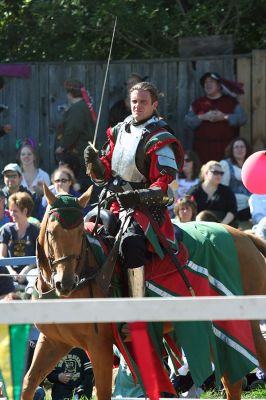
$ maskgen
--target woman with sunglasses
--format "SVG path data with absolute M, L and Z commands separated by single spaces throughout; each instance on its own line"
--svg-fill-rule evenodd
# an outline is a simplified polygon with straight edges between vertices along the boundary
M 236 227 L 237 225 L 235 217 L 237 212 L 237 208 L 235 195 L 229 187 L 221 184 L 221 181 L 224 173 L 219 162 L 211 160 L 202 166 L 201 175 L 202 182 L 190 190 L 190 194 L 194 197 L 198 207 L 198 212 L 205 210 L 209 210 L 213 212 L 221 223 L 231 225 Z
M 75 190 L 74 187 L 76 181 L 75 180 L 74 174 L 71 169 L 65 166 L 61 166 L 55 170 L 52 174 L 51 180 L 53 185 L 48 188 L 55 194 L 64 193 L 72 194 L 71 195 L 75 197 L 80 197 L 81 193 Z M 47 200 L 44 196 L 42 199 L 41 209 L 42 208 L 40 213 L 42 218 L 45 212 L 47 204 Z
M 237 204 L 237 217 L 239 221 L 248 221 L 251 217 L 249 205 L 249 200 L 251 193 L 247 190 L 242 181 L 241 173 L 242 167 L 245 161 L 251 153 L 250 147 L 247 141 L 244 138 L 238 137 L 232 140 L 226 149 L 225 154 L 226 159 L 220 161 L 224 174 L 221 182 L 225 185 L 229 186 L 234 193 L 236 198 Z

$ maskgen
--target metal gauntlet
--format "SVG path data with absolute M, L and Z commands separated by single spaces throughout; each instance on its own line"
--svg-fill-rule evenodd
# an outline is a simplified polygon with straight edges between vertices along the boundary
M 104 174 L 105 170 L 104 166 L 99 158 L 99 155 L 98 150 L 95 149 L 93 145 L 89 144 L 88 145 L 84 151 L 84 159 L 86 167 L 87 170 L 89 165 L 90 167 L 90 174 L 94 180 L 95 179 L 101 181 L 104 179 Z
M 96 180 L 103 181 L 104 179 L 104 175 L 105 169 L 103 164 L 99 158 L 98 158 L 90 165 L 92 165 L 91 170 L 91 175 L 93 179 L 95 178 Z
M 164 206 L 168 204 L 170 199 L 168 197 L 160 188 L 152 188 L 150 189 L 141 189 L 138 191 L 140 204 L 144 204 L 148 206 L 148 207 L 155 206 Z

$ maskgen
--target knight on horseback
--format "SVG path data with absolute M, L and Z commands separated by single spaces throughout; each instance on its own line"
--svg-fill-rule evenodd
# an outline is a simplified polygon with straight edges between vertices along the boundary
M 108 141 L 101 151 L 101 156 L 89 143 L 84 152 L 85 165 L 90 168 L 88 173 L 93 181 L 99 186 L 107 185 L 108 192 L 117 196 L 110 206 L 110 211 L 120 218 L 122 210 L 134 209 L 134 214 L 122 238 L 120 245 L 120 251 L 123 262 L 128 272 L 129 296 L 134 297 L 143 297 L 145 292 L 144 267 L 149 257 L 150 251 L 157 252 L 154 244 L 147 240 L 146 235 L 151 216 L 160 234 L 172 244 L 176 242 L 174 231 L 167 208 L 169 201 L 167 194 L 168 186 L 176 177 L 183 165 L 183 148 L 168 125 L 159 115 L 157 110 L 159 94 L 157 88 L 149 82 L 140 82 L 130 89 L 131 115 L 114 127 L 107 130 Z

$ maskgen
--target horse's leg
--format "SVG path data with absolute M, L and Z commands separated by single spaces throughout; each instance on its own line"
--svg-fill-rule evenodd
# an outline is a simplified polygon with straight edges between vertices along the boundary
M 41 332 L 34 352 L 34 353 L 32 362 L 30 368 L 24 377 L 22 389 L 21 400 L 32 400 L 34 396 L 35 391 L 38 386 L 47 375 L 55 366 L 60 359 L 71 350 L 71 346 L 62 343 L 50 341 Z
M 221 379 L 224 386 L 225 392 L 226 392 L 227 400 L 241 400 L 242 385 L 242 381 L 240 380 L 233 384 L 230 383 L 229 380 L 225 374 Z
M 98 324 L 99 333 L 94 339 L 89 342 L 88 346 L 88 350 L 93 369 L 95 381 L 96 392 L 96 396 L 97 400 L 107 400 L 111 399 L 112 387 L 112 377 L 113 355 L 113 341 L 112 337 L 107 337 L 101 334 L 101 328 Z

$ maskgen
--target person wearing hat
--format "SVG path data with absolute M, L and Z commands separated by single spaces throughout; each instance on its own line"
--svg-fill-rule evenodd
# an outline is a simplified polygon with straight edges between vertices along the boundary
M 75 79 L 71 79 L 64 82 L 64 88 L 65 88 L 69 105 L 68 109 L 64 113 L 62 123 L 61 123 L 57 133 L 57 146 L 55 150 L 56 160 L 60 161 L 63 155 L 70 154 L 75 158 L 76 168 L 80 173 L 76 177 L 81 186 L 81 191 L 84 191 L 88 188 L 89 182 L 85 172 L 85 166 L 83 160 L 83 152 L 89 141 L 93 142 L 93 137 L 95 129 L 94 116 L 95 118 L 90 100 L 87 95 L 86 89 L 82 83 Z
M 200 84 L 204 89 L 205 95 L 194 101 L 185 117 L 184 123 L 187 130 L 194 132 L 194 138 L 193 149 L 198 155 L 203 164 L 212 159 L 221 160 L 224 155 L 225 148 L 235 137 L 239 136 L 239 127 L 246 123 L 247 117 L 245 112 L 237 100 L 237 96 L 244 93 L 242 83 L 231 81 L 223 79 L 217 72 L 206 72 L 200 79 Z
M 40 199 L 37 197 L 36 193 L 32 194 L 28 189 L 21 184 L 22 180 L 22 171 L 20 167 L 17 163 L 8 163 L 4 168 L 2 172 L 4 178 L 4 182 L 5 186 L 1 189 L 5 197 L 5 206 L 8 207 L 8 200 L 11 195 L 18 192 L 25 192 L 30 195 L 34 202 L 34 208 L 32 214 L 33 218 L 38 218 L 38 212 L 40 203 Z

